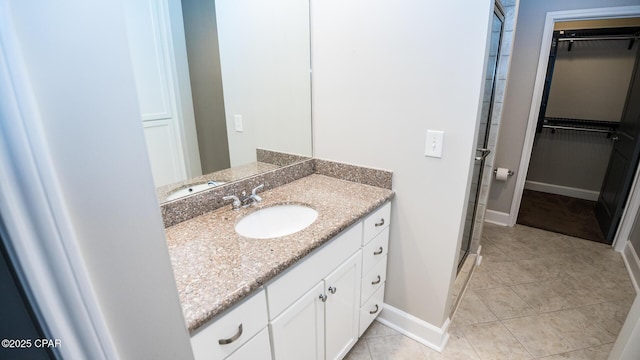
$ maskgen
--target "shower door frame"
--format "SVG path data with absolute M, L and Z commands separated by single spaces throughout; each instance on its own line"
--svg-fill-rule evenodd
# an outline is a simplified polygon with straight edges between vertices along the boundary
M 499 40 L 497 46 L 495 64 L 493 68 L 494 73 L 491 85 L 491 93 L 489 101 L 489 108 L 486 117 L 486 128 L 484 134 L 478 133 L 474 141 L 474 146 L 478 146 L 477 142 L 480 136 L 484 136 L 484 141 L 482 148 L 486 150 L 488 146 L 492 122 L 492 116 L 496 100 L 495 96 L 496 92 L 496 85 L 498 78 L 498 67 L 500 63 L 505 24 L 505 12 L 499 1 L 496 1 L 492 14 L 492 22 L 491 26 L 493 26 L 493 15 L 497 16 L 501 23 Z M 469 254 L 472 247 L 475 224 L 478 213 L 478 203 L 483 182 L 483 178 L 486 158 L 490 151 L 488 150 L 479 157 L 475 157 L 476 161 L 480 161 L 480 165 L 474 163 L 474 167 L 479 166 L 479 171 L 477 175 L 477 180 L 475 196 L 471 221 L 469 228 L 465 226 L 463 230 L 461 247 L 459 251 L 460 254 L 458 259 L 457 272 L 459 272 Z M 463 253 L 461 253 L 466 240 L 466 246 Z M 481 115 L 479 119 L 480 123 L 484 120 Z M 474 173 L 470 174 L 475 177 Z M 488 46 L 491 47 L 491 42 Z M 489 64 L 487 61 L 487 68 Z

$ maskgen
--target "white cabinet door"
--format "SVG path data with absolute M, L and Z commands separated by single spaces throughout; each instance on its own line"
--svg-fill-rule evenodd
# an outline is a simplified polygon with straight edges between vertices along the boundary
M 264 328 L 260 333 L 246 343 L 225 360 L 272 360 L 269 338 L 269 333 L 267 328 Z
M 362 254 L 360 250 L 350 258 L 332 273 L 325 278 L 325 282 L 327 298 L 325 305 L 325 325 L 326 359 L 330 360 L 337 359 L 342 359 L 351 348 L 358 341 L 360 293 L 361 289 L 360 283 Z
M 271 323 L 272 336 L 274 355 L 275 359 L 282 360 L 311 360 L 315 359 L 320 360 L 324 360 L 324 320 L 325 312 L 324 303 L 320 296 L 325 296 L 324 287 L 324 282 L 321 281 L 275 319 Z

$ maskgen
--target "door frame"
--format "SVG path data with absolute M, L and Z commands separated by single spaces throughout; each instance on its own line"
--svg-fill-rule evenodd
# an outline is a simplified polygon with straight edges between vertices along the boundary
M 485 148 L 489 151 L 483 154 L 479 166 L 478 180 L 470 226 L 467 245 L 464 254 L 460 255 L 467 235 L 466 226 L 463 225 L 461 245 L 457 255 L 457 273 L 459 273 L 468 255 L 474 253 L 474 235 L 476 232 L 477 222 L 479 214 L 478 204 L 480 200 L 482 186 L 487 182 L 491 183 L 491 179 L 486 179 L 485 174 L 488 156 L 491 152 L 495 152 L 495 146 L 490 146 L 491 143 L 490 138 L 491 130 L 497 131 L 498 126 L 494 125 L 492 120 L 495 109 L 496 99 L 496 89 L 499 80 L 498 69 L 500 68 L 504 49 L 502 47 L 504 42 L 506 13 L 499 0 L 495 0 L 491 15 L 489 37 L 491 37 L 493 22 L 493 16 L 497 16 L 501 22 L 501 26 L 494 69 L 494 74 L 491 86 L 491 95 L 489 101 L 489 109 L 487 113 L 487 118 L 483 119 L 481 114 L 478 118 L 476 126 L 480 129 L 484 119 L 487 122 L 484 134 L 477 130 L 474 139 L 474 160 L 470 177 L 475 178 L 474 172 L 477 159 L 478 148 Z M 485 70 L 483 92 L 483 97 L 486 90 L 486 74 L 490 68 L 489 63 L 491 43 L 492 39 L 488 39 L 488 48 L 486 56 Z M 478 138 L 484 136 L 484 144 L 480 147 L 478 145 Z M 470 190 L 469 197 L 466 202 L 469 203 L 471 199 L 473 191 Z M 485 107 L 482 104 L 480 112 L 482 113 Z M 469 189 L 473 188 L 473 178 L 472 180 Z M 466 221 L 468 209 L 464 216 Z M 503 102 L 503 97 L 501 97 L 499 102 Z
M 614 7 L 548 12 L 546 16 L 536 76 L 523 149 L 519 168 L 517 172 L 515 190 L 509 215 L 509 226 L 514 226 L 517 220 L 532 152 L 536 129 L 544 87 L 549 55 L 555 23 L 565 21 L 640 17 L 640 6 L 625 6 L 623 7 Z M 640 170 L 635 176 L 631 191 L 614 240 L 613 245 L 616 251 L 622 251 L 626 243 L 640 206 Z

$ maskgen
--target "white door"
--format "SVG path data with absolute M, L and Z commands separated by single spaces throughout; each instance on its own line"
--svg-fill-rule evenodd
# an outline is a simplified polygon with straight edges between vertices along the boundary
M 324 360 L 324 321 L 325 311 L 323 297 L 325 296 L 324 287 L 324 281 L 321 281 L 296 302 L 275 319 L 272 321 L 271 325 L 273 348 L 275 358 L 279 360 L 298 360 L 302 359 L 309 360 Z
M 351 348 L 358 340 L 359 313 L 360 295 L 361 289 L 360 282 L 362 258 L 362 251 L 356 253 L 325 279 L 325 289 L 327 296 L 327 300 L 325 304 L 325 329 L 326 359 L 342 359 Z
M 142 122 L 155 185 L 160 186 L 201 175 L 201 171 L 193 113 L 185 40 L 183 33 L 182 14 L 179 0 L 126 0 L 124 9 L 130 53 Z

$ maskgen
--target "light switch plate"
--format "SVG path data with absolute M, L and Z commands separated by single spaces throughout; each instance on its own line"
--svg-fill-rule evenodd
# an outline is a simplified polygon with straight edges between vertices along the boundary
M 442 158 L 443 144 L 444 136 L 444 132 L 442 131 L 431 130 L 427 130 L 426 143 L 425 152 L 425 156 L 440 158 Z
M 242 115 L 234 115 L 235 131 L 238 132 L 243 132 L 243 122 Z

